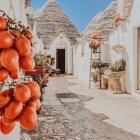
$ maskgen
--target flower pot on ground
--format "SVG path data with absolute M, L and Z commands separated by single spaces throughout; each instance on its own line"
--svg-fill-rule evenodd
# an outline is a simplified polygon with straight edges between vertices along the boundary
M 92 66 L 93 69 L 100 68 L 102 64 L 102 62 L 97 60 L 95 61 L 93 61 Z
M 96 72 L 92 72 L 91 76 L 93 79 L 94 83 L 97 83 L 98 82 L 98 78 L 99 74 Z

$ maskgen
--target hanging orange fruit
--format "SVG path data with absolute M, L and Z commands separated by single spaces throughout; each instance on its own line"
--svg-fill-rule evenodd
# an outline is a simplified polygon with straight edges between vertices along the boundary
M 29 55 L 31 47 L 30 42 L 27 38 L 23 37 L 19 38 L 15 41 L 15 46 L 20 56 L 24 56 Z
M 34 53 L 31 47 L 30 52 L 30 54 L 29 54 L 32 58 L 34 55 Z
M 3 48 L 4 49 L 12 47 L 14 43 L 14 37 L 11 33 L 7 31 L 2 31 L 4 32 L 0 32 L 0 48 Z
M 30 30 L 26 30 L 24 33 L 25 36 L 29 39 L 33 38 L 32 37 L 32 32 Z
M 36 106 L 33 102 L 29 101 L 27 104 L 27 106 L 32 107 L 36 110 Z
M 17 69 L 19 66 L 19 56 L 16 50 L 15 50 L 11 48 L 7 49 L 2 50 L 1 55 L 1 63 L 3 67 L 4 67 L 9 71 L 13 71 L 17 70 Z
M 41 97 L 40 86 L 36 83 L 37 82 L 31 81 L 27 83 L 27 85 L 30 89 L 31 93 L 31 97 L 36 98 L 34 99 L 39 99 Z
M 21 113 L 23 108 L 23 104 L 21 102 L 17 101 L 14 99 L 8 104 L 8 105 L 5 109 L 5 113 L 6 117 L 10 119 L 14 119 Z
M 5 113 L 2 117 L 2 119 L 5 125 L 6 124 L 7 125 L 12 123 L 16 120 L 13 119 L 10 119 L 5 116 Z
M 23 70 L 28 71 L 32 71 L 34 69 L 35 65 L 35 63 L 32 57 L 33 56 L 27 55 L 29 56 L 25 56 L 21 58 L 20 62 L 20 66 Z
M 2 67 L 2 65 L 0 61 L 0 70 Z
M 10 77 L 14 80 L 19 78 L 20 72 L 19 67 L 18 69 L 10 72 L 9 75 Z
M 32 103 L 35 105 L 36 109 L 36 111 L 39 111 L 41 107 L 41 103 L 39 99 L 33 99 L 29 102 Z
M 0 116 L 3 116 L 4 114 L 4 108 L 0 108 Z
M 11 96 L 9 97 L 13 96 L 13 89 L 9 89 L 11 90 L 6 90 L 2 91 L 2 94 L 5 96 Z
M 11 98 L 11 91 L 7 90 L 6 91 L 0 92 L 0 108 L 2 108 L 6 106 L 9 102 Z
M 0 15 L 0 31 L 4 31 L 7 30 L 7 25 L 6 20 L 2 17 Z
M 1 68 L 3 69 L 0 69 L 0 82 L 4 82 L 8 77 L 9 73 L 8 70 L 4 69 L 6 68 Z
M 34 128 L 37 124 L 37 115 L 35 109 L 33 107 L 25 106 L 23 109 L 23 110 L 19 117 L 17 118 L 21 125 L 23 127 L 30 130 Z
M 12 29 L 12 34 L 17 38 L 18 38 L 22 35 L 21 34 L 20 30 L 16 29 L 14 29 L 13 31 Z
M 1 51 L 0 54 L 0 70 L 2 68 L 1 59 Z
M 14 96 L 17 101 L 21 102 L 25 102 L 29 100 L 31 95 L 31 93 L 29 87 L 23 84 L 19 84 L 15 86 L 14 91 Z
M 4 134 L 9 134 L 14 128 L 16 123 L 14 122 L 7 124 L 5 124 L 3 120 L 1 119 L 3 118 L 0 118 L 1 126 L 1 132 Z

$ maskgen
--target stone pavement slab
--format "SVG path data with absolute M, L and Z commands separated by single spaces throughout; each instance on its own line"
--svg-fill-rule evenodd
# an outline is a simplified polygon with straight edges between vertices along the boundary
M 104 91 L 95 89 L 89 89 L 88 86 L 80 82 L 74 78 L 67 76 L 68 81 L 70 82 L 74 82 L 76 84 L 73 86 L 69 86 L 68 89 L 72 92 L 74 92 L 80 95 L 83 95 L 93 97 L 94 99 L 89 101 L 85 103 L 85 107 L 93 112 L 98 113 L 102 113 L 108 116 L 110 118 L 104 121 L 115 126 L 123 129 L 127 131 L 140 136 L 140 97 L 127 94 L 114 94 L 108 91 Z

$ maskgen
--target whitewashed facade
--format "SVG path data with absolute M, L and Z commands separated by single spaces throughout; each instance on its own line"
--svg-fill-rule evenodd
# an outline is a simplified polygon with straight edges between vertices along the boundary
M 139 65 L 140 59 L 139 54 L 140 56 L 139 49 L 140 45 L 139 38 L 139 32 L 138 27 L 140 27 L 140 16 L 139 12 L 140 6 L 140 1 L 138 0 L 134 0 L 131 9 L 130 14 L 127 20 L 122 22 L 114 32 L 111 33 L 109 37 L 110 46 L 112 46 L 117 43 L 118 43 L 118 35 L 119 37 L 119 43 L 123 45 L 125 49 L 124 49 L 120 55 L 116 55 L 112 50 L 111 53 L 111 60 L 114 61 L 118 58 L 123 57 L 127 62 L 126 72 L 124 80 L 124 84 L 126 92 L 130 93 L 134 93 L 138 91 L 139 89 L 139 85 L 140 81 L 139 76 Z M 120 10 L 120 11 L 123 16 L 123 10 Z
M 89 84 L 90 74 L 90 65 L 91 51 L 89 47 L 89 43 L 91 42 L 91 35 L 94 33 L 99 33 L 104 36 L 107 37 L 108 37 L 108 32 L 109 34 L 110 30 L 114 29 L 115 25 L 113 24 L 115 23 L 114 19 L 116 15 L 116 12 L 117 2 L 113 2 L 103 11 L 102 11 L 93 18 L 89 24 L 85 29 L 83 32 L 83 36 L 80 40 L 79 38 L 79 44 L 78 48 L 75 48 L 74 59 L 74 76 L 76 77 L 82 82 L 88 85 Z M 105 63 L 107 63 L 111 61 L 110 54 L 110 49 L 109 42 L 105 41 L 107 42 L 101 42 L 101 61 Z M 108 21 L 106 20 L 107 18 L 108 20 Z
M 66 36 L 65 33 L 60 33 L 53 41 L 50 46 L 50 50 L 49 48 L 46 52 L 49 56 L 50 53 L 52 57 L 57 58 L 57 49 L 64 49 L 65 51 L 65 73 L 70 74 L 72 74 L 72 68 L 73 70 L 72 66 L 73 68 L 72 59 L 72 52 L 73 54 L 72 49 L 71 42 L 69 40 Z M 56 63 L 55 62 L 55 67 L 57 67 Z
M 121 58 L 125 59 L 127 63 L 125 75 L 123 80 L 123 84 L 126 92 L 129 93 L 133 94 L 134 93 L 139 92 L 140 84 L 140 33 L 140 29 L 139 31 L 140 23 L 140 16 L 139 12 L 140 6 L 140 0 L 119 0 L 117 5 L 117 12 L 116 16 L 119 15 L 124 18 L 126 19 L 120 23 L 117 27 L 110 27 L 110 31 L 108 35 L 109 40 L 103 43 L 102 48 L 102 54 L 101 61 L 103 62 L 107 62 L 112 63 Z M 74 60 L 74 64 L 75 68 L 74 71 L 74 75 L 81 81 L 87 84 L 89 83 L 89 79 L 90 61 L 90 50 L 88 47 L 90 41 L 87 39 L 86 41 L 82 41 L 82 44 L 79 45 L 77 49 L 75 49 Z M 124 46 L 124 48 L 121 54 L 117 54 L 112 50 L 112 46 L 117 45 L 115 44 L 120 44 Z M 94 28 L 89 29 L 91 33 L 96 33 L 94 32 L 99 31 Z M 83 50 L 83 45 L 84 47 L 84 56 L 81 55 L 81 54 Z M 83 36 L 87 36 L 86 32 L 83 32 Z M 97 18 L 104 12 L 101 12 L 101 14 L 97 15 L 96 19 Z

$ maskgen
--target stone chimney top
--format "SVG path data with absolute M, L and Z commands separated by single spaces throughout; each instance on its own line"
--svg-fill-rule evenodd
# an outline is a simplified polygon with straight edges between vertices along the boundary
M 48 2 L 56 2 L 56 0 L 48 0 Z

